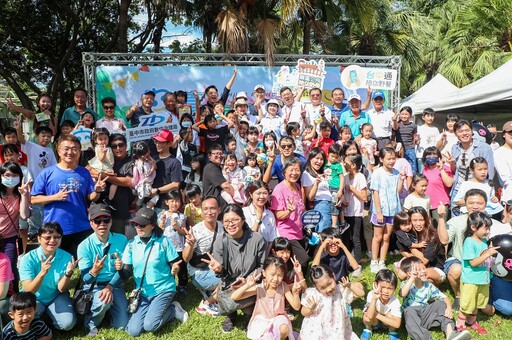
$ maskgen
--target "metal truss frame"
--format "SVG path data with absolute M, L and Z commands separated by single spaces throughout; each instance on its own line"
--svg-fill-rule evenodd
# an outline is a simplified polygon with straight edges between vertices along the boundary
M 200 65 L 209 66 L 213 65 L 240 66 L 268 66 L 267 57 L 263 54 L 234 54 L 212 53 L 102 53 L 84 52 L 82 56 L 85 81 L 85 89 L 90 93 L 88 106 L 96 108 L 96 68 L 101 65 L 124 66 L 144 65 L 153 66 L 178 65 Z M 397 86 L 391 93 L 389 100 L 390 108 L 397 109 L 400 101 L 400 81 L 402 58 L 398 56 L 369 56 L 347 55 L 294 55 L 276 54 L 274 58 L 273 66 L 295 66 L 299 59 L 316 60 L 324 59 L 325 66 L 342 66 L 357 65 L 363 67 L 388 68 L 397 70 Z

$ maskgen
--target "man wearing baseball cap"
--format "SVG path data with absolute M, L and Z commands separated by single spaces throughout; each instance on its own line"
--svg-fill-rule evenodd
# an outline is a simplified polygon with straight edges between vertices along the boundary
M 384 107 L 385 99 L 385 94 L 381 91 L 375 91 L 372 96 L 372 100 L 373 108 L 368 111 L 367 112 L 373 126 L 373 135 L 372 137 L 376 139 L 377 143 L 377 149 L 379 150 L 385 147 L 385 146 L 391 139 L 393 126 L 397 121 L 394 113 L 390 110 Z M 399 126 L 395 126 L 396 130 Z
M 266 115 L 266 105 L 268 101 L 266 100 L 265 95 L 265 91 L 266 93 L 264 86 L 261 84 L 257 84 L 254 88 L 253 94 L 254 102 L 253 104 L 249 105 L 249 114 L 253 116 L 258 116 L 260 108 L 262 111 L 263 117 L 267 116 Z
M 83 280 L 84 285 L 83 289 L 86 291 L 94 284 L 92 292 L 93 296 L 91 309 L 89 313 L 84 316 L 84 324 L 89 336 L 96 336 L 107 311 L 110 311 L 112 325 L 114 329 L 124 329 L 128 322 L 127 301 L 120 277 L 114 265 L 117 258 L 121 258 L 128 240 L 124 235 L 111 232 L 112 218 L 108 206 L 104 204 L 91 204 L 89 211 L 89 221 L 94 232 L 78 245 L 77 256 L 81 259 L 78 264 Z
M 156 164 L 156 175 L 153 184 L 152 195 L 158 195 L 162 193 L 166 193 L 173 189 L 179 189 L 180 183 L 183 180 L 181 163 L 175 158 L 171 156 L 170 149 L 174 139 L 172 132 L 166 129 L 161 129 L 157 134 L 152 137 L 156 147 L 158 154 L 155 158 Z M 166 208 L 165 202 L 161 199 L 159 199 L 155 207 L 157 213 Z
M 349 105 L 349 109 L 343 112 L 340 117 L 339 121 L 339 125 L 342 126 L 346 125 L 350 127 L 352 134 L 352 138 L 354 138 L 361 134 L 360 128 L 363 124 L 367 123 L 371 123 L 369 115 L 365 112 L 361 110 L 361 97 L 356 93 L 349 95 L 348 101 Z
M 152 113 L 152 109 L 154 102 L 155 96 L 155 92 L 152 90 L 147 90 L 143 92 L 140 100 L 143 105 L 139 106 L 139 101 L 130 108 L 126 113 L 126 117 L 130 122 L 132 128 L 137 127 L 140 123 L 140 117 L 144 115 L 148 115 Z

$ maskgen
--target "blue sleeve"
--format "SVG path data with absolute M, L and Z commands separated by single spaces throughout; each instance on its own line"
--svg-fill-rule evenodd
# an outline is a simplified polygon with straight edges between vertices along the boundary
M 169 241 L 167 237 L 163 237 L 162 244 L 164 247 L 166 259 L 168 263 L 171 262 L 173 262 L 178 259 L 178 254 L 175 249 L 174 247 Z
M 41 195 L 45 195 L 47 194 L 46 187 L 48 171 L 49 168 L 45 169 L 44 168 L 36 178 L 34 182 L 32 187 L 31 194 L 33 196 Z

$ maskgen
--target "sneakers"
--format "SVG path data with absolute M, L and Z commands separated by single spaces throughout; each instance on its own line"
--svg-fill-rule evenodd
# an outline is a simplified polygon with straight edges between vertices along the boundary
M 378 272 L 380 269 L 379 262 L 376 260 L 371 260 L 370 267 L 371 274 L 372 273 L 378 273 Z
M 379 270 L 385 269 L 387 268 L 385 264 L 385 261 L 380 260 L 378 263 Z
M 394 332 L 389 332 L 388 334 L 389 340 L 399 340 L 399 337 L 398 333 L 393 331 Z
M 118 209 L 115 206 L 115 205 L 112 200 L 108 199 L 110 198 L 105 198 L 103 201 L 103 202 L 111 211 L 115 211 Z
M 339 226 L 339 234 L 342 235 L 345 231 L 349 229 L 350 225 L 351 224 L 349 224 L 344 221 L 342 221 Z
M 234 312 L 226 317 L 226 319 L 222 322 L 221 326 L 223 333 L 228 333 L 232 331 L 234 327 L 234 323 L 236 320 L 236 312 Z
M 460 299 L 459 297 L 455 297 L 454 301 L 452 305 L 452 309 L 458 311 L 460 308 Z
M 371 338 L 372 332 L 369 330 L 368 329 L 364 329 L 362 333 L 361 334 L 360 339 L 363 340 L 369 340 Z
M 87 336 L 88 336 L 92 337 L 97 336 L 98 332 L 99 332 L 97 328 L 95 328 L 97 327 L 93 328 L 88 332 Z
M 182 322 L 182 323 L 186 322 L 189 318 L 189 317 L 188 313 L 184 310 L 179 302 L 175 301 L 174 300 L 171 304 L 175 307 L 175 318 Z
M 362 268 L 360 264 L 359 267 L 355 270 L 352 272 L 352 277 L 357 278 L 359 278 L 362 274 Z
M 472 339 L 472 337 L 469 331 L 465 330 L 461 331 L 453 331 L 448 339 L 449 340 L 468 340 Z
M 219 308 L 218 304 L 215 303 L 211 304 L 206 303 L 206 300 L 203 300 L 197 308 L 196 306 L 196 311 L 200 314 L 209 316 L 214 317 L 216 317 L 220 315 Z
M 468 325 L 471 329 L 475 330 L 478 334 L 483 335 L 487 335 L 488 333 L 479 323 L 475 321 L 473 324 L 469 325 Z

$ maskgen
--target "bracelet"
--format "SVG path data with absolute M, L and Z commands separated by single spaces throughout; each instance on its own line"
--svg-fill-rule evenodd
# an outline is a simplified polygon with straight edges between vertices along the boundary
M 92 277 L 97 278 L 97 275 L 95 275 L 91 272 L 93 271 L 89 271 L 89 273 Z
M 73 273 L 73 272 L 72 270 L 70 274 L 69 275 L 66 271 L 65 276 L 65 277 L 70 278 L 72 277 Z
M 160 195 L 159 194 L 161 193 L 160 188 L 156 188 L 156 194 Z

